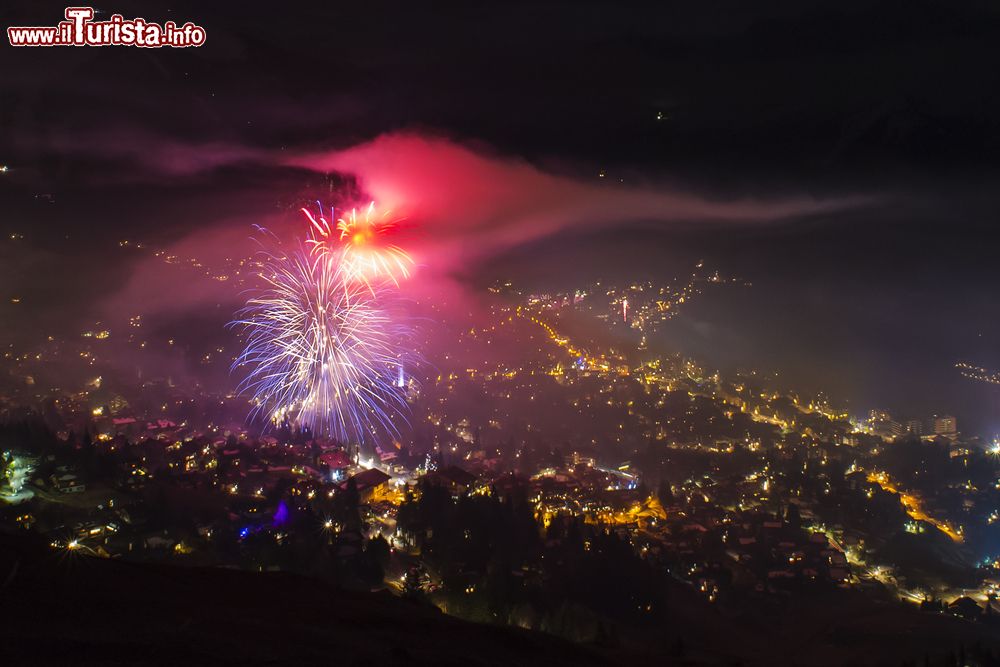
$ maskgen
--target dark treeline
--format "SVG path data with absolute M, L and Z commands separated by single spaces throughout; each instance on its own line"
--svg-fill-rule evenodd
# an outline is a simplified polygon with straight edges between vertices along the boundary
M 544 630 L 578 640 L 612 640 L 616 622 L 641 626 L 661 619 L 667 594 L 666 576 L 637 555 L 628 540 L 604 528 L 588 525 L 577 519 L 554 520 L 546 530 L 538 521 L 523 489 L 515 486 L 511 493 L 463 496 L 455 499 L 440 487 L 423 483 L 418 497 L 410 495 L 399 509 L 398 530 L 412 545 L 441 587 L 432 594 L 449 612 L 476 620 L 515 624 Z

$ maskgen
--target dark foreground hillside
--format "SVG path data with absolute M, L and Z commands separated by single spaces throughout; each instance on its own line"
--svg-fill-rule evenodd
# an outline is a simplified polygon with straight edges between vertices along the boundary
M 237 571 L 134 564 L 57 552 L 42 545 L 0 537 L 0 617 L 0 641 L 5 665 L 186 665 L 193 664 L 288 665 L 601 665 L 609 662 L 589 650 L 542 634 L 468 623 L 447 616 L 434 609 L 389 595 L 345 592 L 303 577 L 280 573 L 257 574 Z
M 29 538 L 0 535 L 0 643 L 4 665 L 315 665 L 575 665 L 648 664 L 671 665 L 887 665 L 955 665 L 1000 666 L 1000 645 L 994 625 L 967 621 L 846 594 L 820 597 L 780 610 L 726 616 L 678 588 L 663 632 L 627 632 L 603 647 L 577 645 L 541 633 L 470 623 L 443 614 L 432 607 L 384 594 L 349 592 L 298 575 L 129 563 L 54 550 Z M 685 637 L 683 654 L 675 653 L 671 637 Z

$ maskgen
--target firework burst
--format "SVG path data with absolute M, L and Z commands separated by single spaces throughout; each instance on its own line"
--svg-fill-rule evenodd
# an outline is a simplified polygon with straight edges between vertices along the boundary
M 308 252 L 303 246 L 290 253 L 265 253 L 262 277 L 266 286 L 251 298 L 234 323 L 247 334 L 246 347 L 233 366 L 250 368 L 240 389 L 252 395 L 256 411 L 278 422 L 288 420 L 310 428 L 314 433 L 362 442 L 380 429 L 391 434 L 397 433 L 395 419 L 405 414 L 407 403 L 398 383 L 405 360 L 399 344 L 407 338 L 408 330 L 391 317 L 386 305 L 391 296 L 381 283 L 359 282 L 342 253 L 321 251 L 314 246 Z
M 361 282 L 370 287 L 381 280 L 387 280 L 398 286 L 400 280 L 409 277 L 413 259 L 401 248 L 386 241 L 386 237 L 396 226 L 398 221 L 387 211 L 378 214 L 372 201 L 360 214 L 354 207 L 333 225 L 325 218 L 321 204 L 318 217 L 313 215 L 307 208 L 300 209 L 311 224 L 311 238 L 306 241 L 315 253 L 338 252 L 342 255 L 343 270 L 349 280 Z

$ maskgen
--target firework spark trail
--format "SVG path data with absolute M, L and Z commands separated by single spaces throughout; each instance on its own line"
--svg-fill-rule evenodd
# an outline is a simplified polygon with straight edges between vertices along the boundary
M 287 418 L 320 434 L 328 434 L 341 439 L 363 441 L 381 428 L 392 436 L 398 432 L 392 418 L 405 414 L 407 406 L 403 393 L 395 385 L 405 360 L 399 344 L 409 333 L 405 326 L 395 323 L 383 304 L 388 296 L 382 284 L 354 280 L 341 252 L 317 252 L 315 245 L 310 252 L 302 247 L 288 254 L 264 253 L 264 289 L 249 300 L 233 324 L 243 328 L 247 335 L 246 347 L 233 366 L 251 368 L 239 388 L 252 394 L 256 413 L 266 413 L 274 422 Z
M 311 238 L 306 241 L 316 253 L 340 251 L 346 275 L 353 281 L 360 281 L 372 288 L 373 284 L 385 279 L 398 286 L 399 280 L 408 278 L 413 260 L 403 249 L 386 241 L 384 237 L 395 228 L 398 221 L 392 217 L 390 210 L 377 215 L 375 208 L 375 202 L 371 202 L 360 215 L 356 207 L 337 220 L 334 229 L 324 215 L 322 206 L 318 201 L 319 215 L 315 216 L 306 208 L 300 209 L 311 224 Z

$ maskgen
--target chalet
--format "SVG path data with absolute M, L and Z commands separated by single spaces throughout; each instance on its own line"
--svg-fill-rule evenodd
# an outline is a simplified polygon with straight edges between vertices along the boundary
M 376 468 L 372 468 L 358 473 L 351 478 L 354 482 L 359 494 L 359 498 L 362 503 L 370 503 L 374 500 L 381 494 L 388 489 L 389 475 Z M 341 485 L 341 489 L 346 489 L 347 482 Z
M 448 466 L 448 467 L 438 471 L 429 474 L 428 479 L 450 491 L 453 496 L 461 495 L 472 489 L 477 480 L 476 476 L 456 466 Z

